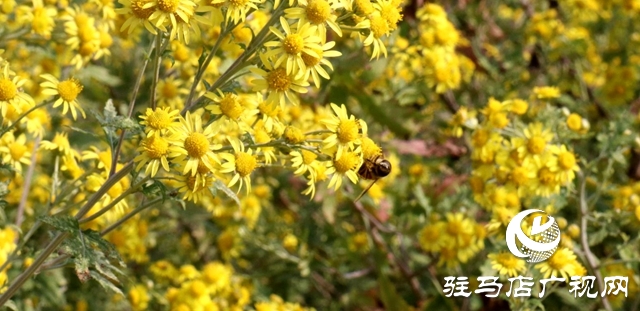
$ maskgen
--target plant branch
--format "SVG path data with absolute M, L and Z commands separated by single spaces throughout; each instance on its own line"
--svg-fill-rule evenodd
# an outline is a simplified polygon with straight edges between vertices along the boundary
M 86 218 L 80 219 L 79 222 L 81 224 L 91 221 L 99 217 L 107 212 L 121 201 L 131 194 L 137 191 L 150 177 L 148 175 L 138 183 L 132 186 L 111 202 L 109 204 L 90 216 Z
M 30 191 L 31 186 L 31 182 L 34 172 L 36 164 L 36 157 L 38 148 L 41 140 L 41 136 L 37 136 L 34 143 L 33 149 L 30 160 L 31 162 L 28 168 L 28 170 L 22 186 L 23 186 L 23 190 L 21 196 L 18 208 L 16 218 L 16 225 L 19 229 L 24 219 L 24 211 L 28 200 L 28 196 Z

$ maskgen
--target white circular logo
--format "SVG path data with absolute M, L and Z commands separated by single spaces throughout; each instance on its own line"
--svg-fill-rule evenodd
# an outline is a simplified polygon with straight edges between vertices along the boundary
M 506 230 L 506 240 L 508 248 L 513 255 L 520 258 L 527 258 L 526 262 L 534 263 L 544 261 L 553 255 L 559 245 L 560 239 L 560 230 L 554 218 L 548 215 L 548 221 L 541 225 L 541 220 L 542 216 L 536 216 L 533 221 L 530 231 L 528 235 L 524 233 L 521 227 L 522 221 L 529 215 L 536 212 L 544 213 L 544 211 L 535 209 L 530 209 L 518 213 L 509 223 Z M 519 248 L 516 243 L 516 239 L 522 244 Z

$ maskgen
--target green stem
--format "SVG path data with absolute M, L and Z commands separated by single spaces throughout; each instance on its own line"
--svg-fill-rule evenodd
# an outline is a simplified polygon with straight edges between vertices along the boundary
M 98 190 L 89 200 L 78 212 L 75 217 L 78 220 L 85 216 L 89 211 L 102 197 L 113 186 L 129 173 L 133 168 L 133 162 L 131 161 L 125 165 L 122 169 L 107 179 L 105 182 Z M 111 164 L 115 167 L 116 162 Z
M 106 229 L 102 230 L 100 234 L 103 236 L 114 230 L 116 228 L 134 216 L 138 213 L 151 206 L 163 200 L 161 199 L 163 198 L 157 198 L 142 205 L 133 210 L 114 223 L 108 227 Z
M 109 204 L 97 212 L 86 218 L 80 219 L 79 222 L 80 224 L 88 222 L 93 220 L 99 217 L 107 212 L 125 198 L 132 193 L 136 192 L 145 182 L 151 178 L 147 176 L 138 183 L 129 188 L 129 189 L 116 198 Z
M 155 37 L 155 55 L 154 59 L 153 68 L 154 75 L 152 81 L 151 91 L 150 96 L 150 104 L 152 109 L 155 110 L 156 108 L 156 93 L 157 83 L 159 79 L 160 67 L 161 59 L 161 55 L 163 51 L 162 46 L 162 41 L 163 33 L 161 30 Z

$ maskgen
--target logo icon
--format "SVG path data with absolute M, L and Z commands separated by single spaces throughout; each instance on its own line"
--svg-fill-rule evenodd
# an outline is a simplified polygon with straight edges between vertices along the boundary
M 546 223 L 541 224 L 542 216 L 536 216 L 534 219 L 528 235 L 524 233 L 521 227 L 522 221 L 528 216 L 533 213 L 544 213 L 544 211 L 535 209 L 530 209 L 518 213 L 509 223 L 506 230 L 506 240 L 508 248 L 513 255 L 520 258 L 527 258 L 526 262 L 535 263 L 540 262 L 545 260 L 552 256 L 558 247 L 560 240 L 560 230 L 554 218 L 546 214 L 548 219 Z M 520 242 L 521 246 L 517 246 L 516 239 Z

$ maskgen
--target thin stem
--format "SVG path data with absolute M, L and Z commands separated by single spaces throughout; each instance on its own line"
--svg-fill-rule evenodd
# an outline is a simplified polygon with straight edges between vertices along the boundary
M 111 225 L 105 229 L 100 232 L 101 236 L 103 236 L 114 230 L 116 228 L 134 216 L 138 213 L 151 206 L 163 200 L 161 199 L 163 198 L 157 198 L 142 205 L 133 210 Z
M 23 186 L 23 190 L 21 196 L 18 208 L 16 218 L 16 225 L 19 229 L 24 219 L 24 212 L 30 190 L 31 185 L 31 181 L 33 176 L 36 164 L 37 151 L 41 140 L 41 136 L 37 136 L 34 144 L 33 149 L 30 160 L 31 162 L 24 180 Z
M 152 42 L 149 48 L 148 57 L 146 57 L 138 76 L 134 87 L 128 113 L 128 118 L 130 118 L 133 113 L 137 97 L 146 68 L 149 62 L 151 53 L 154 49 L 155 42 Z M 126 129 L 121 129 L 119 140 L 115 150 L 113 153 L 112 161 L 112 165 L 109 174 L 109 178 L 115 173 L 116 165 L 120 152 L 122 143 L 124 140 Z
M 332 131 L 328 130 L 316 130 L 318 131 L 314 131 L 308 132 L 304 134 L 305 136 L 318 135 L 324 134 L 333 133 Z
M 201 79 L 209 65 L 216 53 L 223 40 L 222 40 L 228 33 L 232 29 L 238 25 L 235 25 L 229 29 L 223 25 L 221 32 L 206 58 L 199 68 L 197 72 L 190 90 L 190 92 L 186 102 L 186 106 L 190 106 L 192 102 L 195 91 Z
M 581 226 L 580 239 L 588 264 L 590 267 L 598 282 L 599 292 L 603 292 L 606 290 L 604 286 L 601 274 L 598 268 L 597 259 L 591 251 L 588 243 L 587 230 L 587 225 L 588 209 L 586 197 L 586 178 L 583 172 L 578 172 L 580 179 L 580 190 L 579 194 L 581 217 L 580 216 Z M 606 310 L 611 311 L 612 308 L 606 295 L 601 297 L 603 306 Z
M 76 219 L 80 219 L 88 213 L 91 208 L 96 204 L 109 189 L 118 182 L 124 177 L 132 170 L 134 165 L 132 161 L 130 161 L 119 171 L 107 179 L 103 185 L 97 191 L 78 212 L 75 217 Z M 116 166 L 116 162 L 111 165 Z
M 140 182 L 133 186 L 116 198 L 109 204 L 97 212 L 86 218 L 80 219 L 79 222 L 80 224 L 88 222 L 93 220 L 99 217 L 107 212 L 125 198 L 132 193 L 136 192 L 150 177 L 148 176 L 143 178 Z
M 159 31 L 155 38 L 155 56 L 153 66 L 153 70 L 154 74 L 152 84 L 150 96 L 150 100 L 151 108 L 155 110 L 156 108 L 156 93 L 157 83 L 159 79 L 160 68 L 161 58 L 161 53 L 164 51 L 160 48 L 162 47 L 162 42 L 163 32 Z

